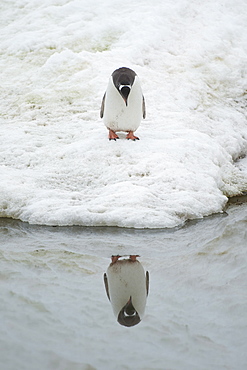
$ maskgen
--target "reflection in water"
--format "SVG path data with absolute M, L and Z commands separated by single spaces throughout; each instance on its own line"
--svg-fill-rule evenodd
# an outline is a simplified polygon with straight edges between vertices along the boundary
M 146 275 L 142 265 L 137 259 L 138 255 L 130 255 L 128 259 L 119 259 L 122 257 L 118 255 L 116 256 L 112 256 L 112 261 L 104 275 L 104 281 L 107 295 L 111 303 L 115 315 L 120 324 L 129 327 L 138 324 L 144 316 L 144 314 L 149 287 L 149 274 L 147 270 Z

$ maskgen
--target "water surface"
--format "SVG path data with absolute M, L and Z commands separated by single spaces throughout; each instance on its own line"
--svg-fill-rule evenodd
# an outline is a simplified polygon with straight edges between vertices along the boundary
M 178 370 L 245 369 L 247 365 L 246 345 L 247 327 L 247 246 L 247 204 L 238 205 L 232 204 L 224 213 L 195 222 L 190 222 L 181 228 L 169 230 L 142 230 L 110 228 L 54 227 L 34 226 L 11 219 L 0 219 L 0 286 L 1 290 L 0 311 L 1 319 L 0 342 L 1 365 L 4 370 L 83 369 L 173 369 Z M 138 259 L 150 274 L 150 290 L 145 315 L 141 323 L 131 328 L 120 326 L 117 322 L 104 290 L 103 275 L 109 264 L 111 254 L 134 254 L 142 256 Z

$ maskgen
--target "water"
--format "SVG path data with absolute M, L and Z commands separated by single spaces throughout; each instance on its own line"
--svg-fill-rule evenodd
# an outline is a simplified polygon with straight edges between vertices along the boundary
M 246 343 L 247 329 L 247 254 L 246 249 L 247 231 L 247 204 L 232 204 L 225 213 L 188 223 L 182 228 L 170 230 L 142 230 L 111 228 L 51 227 L 34 226 L 11 219 L 0 219 L 0 282 L 1 292 L 0 311 L 1 319 L 0 342 L 1 370 L 81 369 L 179 369 L 232 369 L 241 370 L 247 367 Z M 141 254 L 139 260 L 150 275 L 150 287 L 145 316 L 139 325 L 129 328 L 118 325 L 104 289 L 103 275 L 109 264 L 111 254 L 131 254 Z

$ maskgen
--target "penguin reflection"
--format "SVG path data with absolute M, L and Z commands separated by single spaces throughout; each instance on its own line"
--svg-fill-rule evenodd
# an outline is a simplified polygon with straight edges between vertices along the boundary
M 128 259 L 118 259 L 122 256 L 116 255 L 118 256 L 112 256 L 112 262 L 109 266 L 106 273 L 104 275 L 104 281 L 107 295 L 111 303 L 115 315 L 120 324 L 129 327 L 138 324 L 144 316 L 144 314 L 149 287 L 149 275 L 148 271 L 145 273 L 141 263 L 136 259 L 139 255 L 130 255 Z

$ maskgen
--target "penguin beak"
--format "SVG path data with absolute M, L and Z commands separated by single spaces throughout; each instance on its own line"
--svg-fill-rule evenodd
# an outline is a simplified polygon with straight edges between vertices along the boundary
M 132 299 L 130 295 L 130 298 L 125 306 L 125 311 L 127 315 L 133 315 L 137 312 L 136 311 L 132 303 Z
M 124 101 L 127 107 L 128 103 L 127 100 L 130 92 L 131 90 L 131 86 L 129 85 L 120 85 L 119 88 L 120 95 L 121 95 L 124 100 Z

